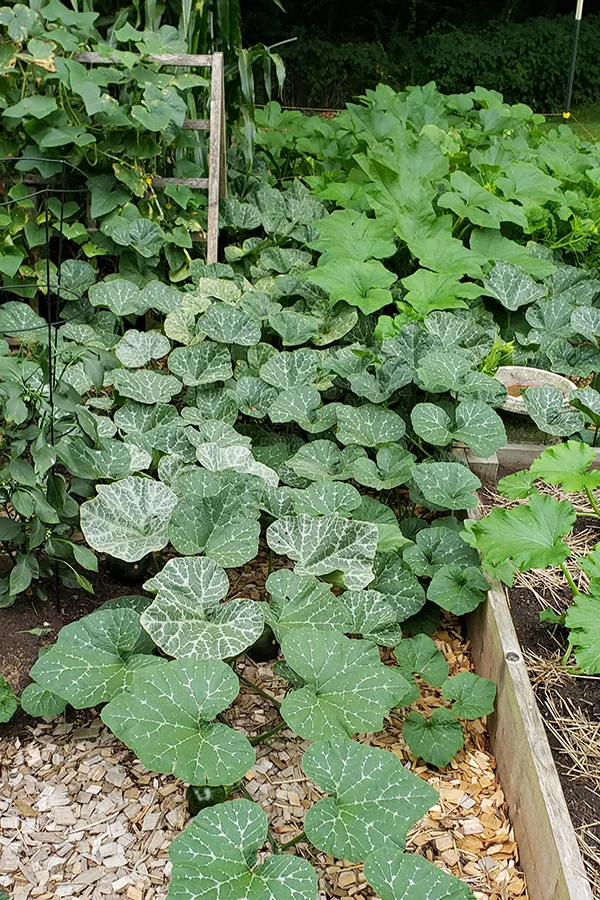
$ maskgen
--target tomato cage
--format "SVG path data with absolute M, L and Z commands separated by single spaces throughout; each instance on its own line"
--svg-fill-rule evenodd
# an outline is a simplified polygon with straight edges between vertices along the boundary
M 70 225 L 67 220 L 80 207 L 87 218 L 88 179 L 85 173 L 67 160 L 27 156 L 0 159 L 0 228 L 4 236 L 0 244 L 0 474 L 4 476 L 0 488 L 0 502 L 4 509 L 4 534 L 0 532 L 0 548 L 17 560 L 22 548 L 11 545 L 9 519 L 20 523 L 27 522 L 27 544 L 36 542 L 34 527 L 43 530 L 49 515 L 38 495 L 46 495 L 65 480 L 56 474 L 57 456 L 54 448 L 58 441 L 79 427 L 93 439 L 96 427 L 93 415 L 81 403 L 84 382 L 94 382 L 98 369 L 93 352 L 72 341 L 64 342 L 69 328 L 82 327 L 92 310 L 84 294 L 96 273 L 90 264 L 81 259 L 81 244 L 88 239 L 88 228 L 82 224 Z M 49 559 L 45 576 L 55 583 L 56 603 L 60 608 L 59 569 L 67 563 Z M 34 472 L 29 484 L 14 478 L 19 469 Z M 40 456 L 32 457 L 31 448 L 36 447 Z M 0 608 L 3 596 L 0 588 Z

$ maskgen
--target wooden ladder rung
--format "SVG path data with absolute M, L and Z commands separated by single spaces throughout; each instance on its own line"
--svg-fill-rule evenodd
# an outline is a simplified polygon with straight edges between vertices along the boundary
M 187 130 L 204 131 L 210 131 L 210 120 L 206 119 L 186 119 L 183 123 L 183 129 Z
M 180 186 L 185 186 L 196 189 L 206 189 L 209 185 L 209 178 L 192 178 L 164 177 L 154 177 L 152 180 L 152 186 L 157 189 L 162 189 L 169 184 Z

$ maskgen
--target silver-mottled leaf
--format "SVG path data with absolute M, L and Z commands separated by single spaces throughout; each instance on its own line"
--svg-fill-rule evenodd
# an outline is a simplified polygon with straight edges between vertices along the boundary
M 96 550 L 130 562 L 136 561 L 151 552 L 164 549 L 168 542 L 168 527 L 171 514 L 177 502 L 177 495 L 166 485 L 151 479 L 132 476 L 111 484 L 97 486 L 97 497 L 82 504 L 80 511 L 82 531 L 89 545 Z
M 180 378 L 185 385 L 192 386 L 208 385 L 218 381 L 226 380 L 232 377 L 232 371 L 230 353 L 226 348 L 214 342 L 207 341 L 187 347 L 182 347 L 174 349 L 169 357 L 169 370 Z
M 418 464 L 413 471 L 412 478 L 426 501 L 439 508 L 454 509 L 470 509 L 475 507 L 477 503 L 477 498 L 474 492 L 481 487 L 481 482 L 470 470 L 460 463 L 446 462 L 435 462 Z
M 337 418 L 338 423 L 337 438 L 343 444 L 356 444 L 366 447 L 377 447 L 382 444 L 391 443 L 401 440 L 405 433 L 406 428 L 403 419 L 396 413 L 384 407 L 372 404 L 364 404 L 357 407 L 338 405 Z
M 202 557 L 170 559 L 161 571 L 143 585 L 146 590 L 157 593 L 156 598 L 142 615 L 143 627 L 163 651 L 174 658 L 189 657 L 196 659 L 221 659 L 236 656 L 257 640 L 263 629 L 263 614 L 260 605 L 251 600 L 236 598 L 225 603 L 221 602 L 229 590 L 229 580 L 224 570 L 212 560 Z
M 298 574 L 324 575 L 339 571 L 343 571 L 347 587 L 351 589 L 362 589 L 373 579 L 372 565 L 377 546 L 378 532 L 376 525 L 348 520 L 336 515 L 315 518 L 305 515 L 284 517 L 272 523 L 267 530 L 267 542 L 272 549 L 294 560 Z
M 274 356 L 260 367 L 260 379 L 282 390 L 311 384 L 317 380 L 319 363 L 319 351 L 303 348 L 291 352 L 285 351 Z
M 173 397 L 181 391 L 182 387 L 181 383 L 178 379 L 160 372 L 148 370 L 136 370 L 116 369 L 113 374 L 113 382 L 114 386 L 121 396 L 132 399 L 144 404 L 169 403 Z
M 547 295 L 547 289 L 543 284 L 539 284 L 519 266 L 496 259 L 496 263 L 484 280 L 484 285 L 487 294 L 499 300 L 506 309 L 513 311 L 524 305 L 532 303 Z
M 369 884 L 376 890 L 378 897 L 382 900 L 474 900 L 474 895 L 465 883 L 449 875 L 421 856 L 400 852 L 390 852 L 388 848 L 382 848 L 371 854 L 365 862 L 364 872 Z
M 259 604 L 263 607 L 265 619 L 273 630 L 278 641 L 291 631 L 308 626 L 319 627 L 323 626 L 332 627 L 341 632 L 349 632 L 350 619 L 343 603 L 332 591 L 328 585 L 309 575 L 301 576 L 288 569 L 281 569 L 268 576 L 266 583 L 267 591 L 272 595 L 270 604 Z
M 213 301 L 198 323 L 200 328 L 208 337 L 217 342 L 245 346 L 252 346 L 259 343 L 261 336 L 261 327 L 258 321 L 247 313 L 235 307 L 223 302 Z
M 169 847 L 169 855 L 174 867 L 169 890 L 169 900 L 317 900 L 317 881 L 315 871 L 307 861 L 287 854 L 267 857 L 259 866 L 255 864 L 257 853 L 267 838 L 268 824 L 267 816 L 258 805 L 243 799 L 237 799 L 200 811 Z
M 125 366 L 129 368 L 136 368 L 144 366 L 152 359 L 160 359 L 170 351 L 170 342 L 166 336 L 156 331 L 149 331 L 141 332 L 136 329 L 128 329 L 115 348 L 115 354 L 118 360 Z

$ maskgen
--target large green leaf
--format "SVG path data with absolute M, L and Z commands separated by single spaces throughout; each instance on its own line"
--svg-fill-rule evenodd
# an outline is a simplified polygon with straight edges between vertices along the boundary
M 502 571 L 502 579 L 512 584 L 510 573 L 516 570 L 527 571 L 533 568 L 543 569 L 549 566 L 560 566 L 568 557 L 571 549 L 562 538 L 572 530 L 576 517 L 572 504 L 567 501 L 558 501 L 551 497 L 534 492 L 526 505 L 520 505 L 510 509 L 493 509 L 483 520 L 466 522 L 465 539 L 482 553 L 485 566 L 509 565 L 508 571 Z
M 442 565 L 433 575 L 427 591 L 427 599 L 441 607 L 457 615 L 463 615 L 472 611 L 481 603 L 485 601 L 489 584 L 481 572 L 478 566 L 463 566 L 458 564 Z
M 572 440 L 565 443 L 554 445 L 544 450 L 541 454 L 531 465 L 530 472 L 532 478 L 539 478 L 550 484 L 562 486 L 566 492 L 578 493 L 587 490 L 594 490 L 600 486 L 600 470 L 590 471 L 590 468 L 595 461 L 596 455 L 593 448 L 581 442 Z
M 426 317 L 431 311 L 439 310 L 468 308 L 467 298 L 476 298 L 483 293 L 483 289 L 471 282 L 463 282 L 458 275 L 442 274 L 421 268 L 409 276 L 402 279 L 402 285 L 408 290 L 403 299 L 413 307 L 420 317 Z
M 443 655 L 430 637 L 424 634 L 418 634 L 413 637 L 403 639 L 394 649 L 394 655 L 401 671 L 408 679 L 411 674 L 417 674 L 429 685 L 439 687 L 445 682 L 448 676 L 449 667 Z
M 121 396 L 146 404 L 169 403 L 176 394 L 180 393 L 182 386 L 178 379 L 160 372 L 149 370 L 142 370 L 116 369 L 113 375 L 113 382 L 114 386 Z
M 170 516 L 177 502 L 177 495 L 168 487 L 160 482 L 136 476 L 132 476 L 111 484 L 97 486 L 97 497 L 82 504 L 80 511 L 82 531 L 91 548 L 129 562 L 134 562 L 151 552 L 164 549 L 168 542 L 168 528 Z
M 394 754 L 386 750 L 364 746 L 355 741 L 320 741 L 310 746 L 303 755 L 302 766 L 307 776 L 329 795 L 312 806 L 307 812 L 305 826 L 307 837 L 318 849 L 338 858 L 358 862 L 365 860 L 370 853 L 385 846 L 391 853 L 397 848 L 404 849 L 408 831 L 438 800 L 437 792 L 422 779 L 408 771 Z
M 466 400 L 459 403 L 454 411 L 454 421 L 444 408 L 429 402 L 416 404 L 411 413 L 411 421 L 416 434 L 435 446 L 444 446 L 454 440 L 462 441 L 479 457 L 488 457 L 506 444 L 506 432 L 501 418 L 488 404 L 480 400 Z
M 386 847 L 371 854 L 365 862 L 364 872 L 369 884 L 377 891 L 377 896 L 383 900 L 474 900 L 474 895 L 467 885 L 442 870 L 423 857 L 398 851 L 394 853 Z
M 176 660 L 135 673 L 130 688 L 117 696 L 102 710 L 102 718 L 120 740 L 132 749 L 143 764 L 152 771 L 171 774 L 193 785 L 228 784 L 239 780 L 254 762 L 255 754 L 248 740 L 240 733 L 213 719 L 233 702 L 239 691 L 238 679 L 229 666 L 217 659 L 195 659 L 191 660 Z
M 339 404 L 337 411 L 337 438 L 343 444 L 355 444 L 367 447 L 376 447 L 383 444 L 399 441 L 404 435 L 406 429 L 403 419 L 393 411 L 374 404 L 366 404 L 356 407 Z
M 425 500 L 436 508 L 457 509 L 471 509 L 477 505 L 477 498 L 474 492 L 481 487 L 481 482 L 470 470 L 460 463 L 444 462 L 421 463 L 414 469 L 412 477 L 417 487 Z
M 287 663 L 305 684 L 288 694 L 282 703 L 281 714 L 290 727 L 301 736 L 309 740 L 327 740 L 345 736 L 349 737 L 358 732 L 377 732 L 383 727 L 383 718 L 393 706 L 402 706 L 412 695 L 413 688 L 397 669 L 385 667 L 380 661 L 378 648 L 372 642 L 350 639 L 331 628 L 295 630 L 283 638 L 281 646 Z
M 317 627 L 321 626 L 332 627 L 341 633 L 350 631 L 350 617 L 342 599 L 333 594 L 330 586 L 309 575 L 302 576 L 288 569 L 282 569 L 269 575 L 266 582 L 266 588 L 272 597 L 269 604 L 261 603 L 265 619 L 280 642 L 288 633 L 307 626 Z
M 441 566 L 455 564 L 463 567 L 477 565 L 478 561 L 477 553 L 465 543 L 459 532 L 445 526 L 438 526 L 434 524 L 429 528 L 423 528 L 415 535 L 414 543 L 404 549 L 403 558 L 413 572 L 420 577 L 432 577 Z
M 325 440 L 315 440 L 303 446 L 288 460 L 288 464 L 298 476 L 314 481 L 333 479 L 347 480 L 354 477 L 355 462 L 359 459 L 367 459 L 366 453 L 362 448 L 351 445 L 340 451 L 339 447 L 333 441 Z
M 383 264 L 377 260 L 361 261 L 344 257 L 332 258 L 327 255 L 322 257 L 317 268 L 310 271 L 310 280 L 329 293 L 332 306 L 342 301 L 357 307 L 366 315 L 373 313 L 390 303 L 393 298 L 389 288 L 397 279 L 396 275 L 385 268 Z
M 396 248 L 393 238 L 393 233 L 387 222 L 367 217 L 365 213 L 358 213 L 351 209 L 335 210 L 330 216 L 320 220 L 317 227 L 318 237 L 307 245 L 313 249 L 337 259 L 342 257 L 363 262 L 371 258 L 382 259 L 394 255 Z
M 473 720 L 491 714 L 494 709 L 494 703 L 496 695 L 496 686 L 493 682 L 474 673 L 465 671 L 448 679 L 442 687 L 442 696 L 453 701 L 452 709 L 456 716 L 469 720 Z
M 142 624 L 153 639 L 168 655 L 175 657 L 191 657 L 195 659 L 222 659 L 239 655 L 259 637 L 263 629 L 263 613 L 260 605 L 249 599 L 239 598 L 222 603 L 229 590 L 229 580 L 224 570 L 212 560 L 202 557 L 170 559 L 158 574 L 144 584 L 146 590 L 157 593 L 156 598 L 142 615 Z
M 462 748 L 464 741 L 462 727 L 454 714 L 445 708 L 438 707 L 433 710 L 429 719 L 417 712 L 410 712 L 406 718 L 403 725 L 402 734 L 408 745 L 411 753 L 438 767 L 445 767 L 454 756 L 456 752 Z
M 121 608 L 99 610 L 62 628 L 55 644 L 37 660 L 31 670 L 31 676 L 41 688 L 62 698 L 78 709 L 91 707 L 108 701 L 130 684 L 133 672 L 146 665 L 158 666 L 162 660 L 149 654 L 154 645 L 141 627 L 139 613 L 132 609 Z
M 258 805 L 243 799 L 236 799 L 199 812 L 169 847 L 169 855 L 174 867 L 169 890 L 169 900 L 317 900 L 317 880 L 315 871 L 307 861 L 291 855 L 270 856 L 257 865 L 257 854 L 267 838 L 268 826 L 267 816 Z
M 576 662 L 587 675 L 600 675 L 600 622 L 598 612 L 600 608 L 600 596 L 598 596 L 598 582 L 594 578 L 590 585 L 590 594 L 578 594 L 566 611 L 565 622 L 566 626 L 570 629 L 569 638 L 575 649 Z
M 267 544 L 275 551 L 287 556 L 296 562 L 296 571 L 301 575 L 325 575 L 340 571 L 344 573 L 346 587 L 353 589 L 362 589 L 373 579 L 372 566 L 378 539 L 377 527 L 369 523 L 356 522 L 334 515 L 317 518 L 306 515 L 286 516 L 272 523 L 267 530 Z
M 450 183 L 453 190 L 448 190 L 439 197 L 437 201 L 439 206 L 445 209 L 451 209 L 460 219 L 467 219 L 475 225 L 484 228 L 499 229 L 502 222 L 511 222 L 521 227 L 525 231 L 529 230 L 526 216 L 523 210 L 519 205 L 505 200 L 493 193 L 465 172 L 460 170 L 455 170 L 450 176 Z
M 221 380 L 226 380 L 232 377 L 231 359 L 228 349 L 215 342 L 206 341 L 192 346 L 176 348 L 169 356 L 169 370 L 181 379 L 185 385 L 192 386 L 208 385 Z

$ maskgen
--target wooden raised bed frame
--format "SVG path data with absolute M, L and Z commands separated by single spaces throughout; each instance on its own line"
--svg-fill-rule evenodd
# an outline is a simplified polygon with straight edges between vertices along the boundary
M 467 617 L 467 630 L 472 646 L 472 656 L 477 673 L 494 681 L 498 690 L 495 711 L 488 719 L 490 743 L 497 761 L 499 779 L 508 804 L 530 900 L 594 900 L 547 737 L 511 616 L 505 589 L 501 583 L 495 582 L 489 591 L 488 600 Z M 499 466 L 511 471 L 527 468 L 545 447 L 538 445 L 510 445 L 489 459 L 479 459 L 467 450 L 458 448 L 454 451 L 482 478 L 497 476 Z M 483 511 L 478 507 L 469 513 L 469 518 L 479 518 Z M 600 469 L 600 452 L 596 463 Z

